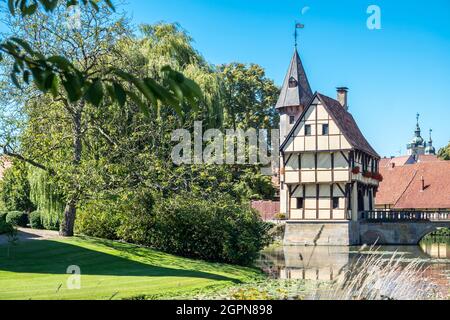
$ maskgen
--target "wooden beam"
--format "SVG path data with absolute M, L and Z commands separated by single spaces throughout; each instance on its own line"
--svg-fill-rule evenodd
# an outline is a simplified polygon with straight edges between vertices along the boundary
M 337 184 L 336 184 L 343 194 L 345 195 L 345 192 L 341 187 L 339 183 Z
M 340 151 L 341 154 L 344 158 L 349 166 L 351 165 L 349 159 L 348 157 L 347 159 L 347 157 L 344 153 L 343 151 Z
M 292 152 L 287 159 L 285 163 L 284 161 L 284 167 L 286 167 L 290 160 L 293 154 Z
M 320 185 L 318 184 L 316 184 L 316 218 L 318 221 L 320 217 L 319 216 L 319 203 L 320 189 Z

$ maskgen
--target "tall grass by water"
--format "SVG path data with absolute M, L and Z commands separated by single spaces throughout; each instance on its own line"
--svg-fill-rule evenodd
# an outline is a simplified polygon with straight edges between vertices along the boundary
M 348 265 L 341 269 L 339 276 L 326 288 L 318 289 L 311 297 L 319 300 L 423 300 L 448 299 L 431 280 L 427 275 L 427 268 L 424 262 L 419 259 L 408 261 L 405 255 L 397 252 L 393 253 L 381 252 L 378 248 L 372 247 L 364 247 L 359 250 L 360 255 L 358 259 L 351 261 Z
M 354 252 L 355 257 L 341 268 L 333 281 L 296 279 L 270 279 L 241 285 L 197 296 L 196 299 L 231 300 L 439 300 L 448 299 L 449 295 L 442 286 L 437 285 L 435 279 L 431 278 L 427 261 L 420 258 L 415 259 L 405 253 L 385 251 L 380 248 L 365 246 Z

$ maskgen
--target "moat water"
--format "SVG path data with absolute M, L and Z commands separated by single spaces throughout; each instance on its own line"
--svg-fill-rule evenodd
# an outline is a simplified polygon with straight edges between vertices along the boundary
M 344 269 L 353 262 L 363 259 L 368 254 L 368 250 L 360 251 L 361 247 L 316 247 L 294 246 L 280 246 L 268 249 L 262 252 L 261 256 L 258 262 L 258 266 L 264 270 L 271 278 L 278 279 L 332 281 L 341 274 Z M 409 263 L 419 261 L 425 271 L 420 275 L 426 277 L 427 281 L 432 283 L 441 293 L 443 297 L 449 297 L 450 293 L 450 239 L 444 239 L 444 241 L 424 241 L 418 246 L 383 246 L 376 249 L 376 254 L 382 255 L 384 259 L 388 260 L 392 258 L 397 259 L 405 266 Z

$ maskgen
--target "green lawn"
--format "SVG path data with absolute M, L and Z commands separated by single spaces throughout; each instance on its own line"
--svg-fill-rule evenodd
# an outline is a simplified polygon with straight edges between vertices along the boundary
M 50 241 L 46 240 L 23 242 L 12 248 L 8 258 L 7 245 L 0 245 L 0 299 L 127 299 L 144 295 L 148 298 L 168 298 L 185 297 L 197 293 L 210 291 L 261 277 L 260 273 L 254 269 L 228 265 L 202 262 L 173 256 L 149 249 L 121 243 L 83 237 L 77 237 L 66 240 Z M 81 269 L 81 290 L 68 290 L 67 283 L 69 276 L 66 271 L 70 265 L 78 265 Z

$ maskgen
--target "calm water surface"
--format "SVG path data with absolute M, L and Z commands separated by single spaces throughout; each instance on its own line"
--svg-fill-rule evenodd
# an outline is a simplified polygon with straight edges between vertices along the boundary
M 361 247 L 325 247 L 281 246 L 263 251 L 258 264 L 270 277 L 277 279 L 293 279 L 316 280 L 326 281 L 335 279 L 338 275 L 341 269 L 353 261 L 359 259 L 361 255 L 358 251 Z M 407 263 L 416 259 L 420 259 L 427 267 L 426 274 L 427 278 L 439 287 L 441 292 L 448 293 L 450 289 L 450 242 L 444 243 L 423 242 L 420 246 L 388 246 L 379 248 L 378 253 L 383 253 L 387 254 L 386 258 L 393 254 L 397 253 L 401 254 L 398 258 L 403 263 Z

